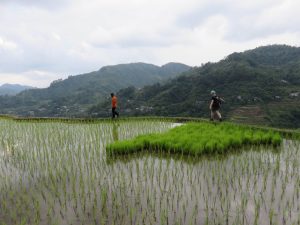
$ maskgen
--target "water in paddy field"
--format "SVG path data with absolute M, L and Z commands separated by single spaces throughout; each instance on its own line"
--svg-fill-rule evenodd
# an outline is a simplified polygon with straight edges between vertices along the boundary
M 84 124 L 14 122 L 7 120 L 0 120 L 0 223 L 9 224 L 298 224 L 300 220 L 300 141 L 284 140 L 281 147 L 277 149 L 265 146 L 240 149 L 224 157 L 216 156 L 194 158 L 194 157 L 145 152 L 131 155 L 107 158 L 104 147 L 113 141 L 127 139 L 141 134 L 166 131 L 175 125 L 169 122 L 141 121 L 132 121 L 112 123 Z

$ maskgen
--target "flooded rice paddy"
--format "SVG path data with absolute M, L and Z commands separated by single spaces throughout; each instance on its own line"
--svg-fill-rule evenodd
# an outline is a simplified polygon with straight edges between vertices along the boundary
M 281 146 L 275 149 L 267 146 L 256 146 L 238 150 L 225 156 L 193 157 L 158 153 L 142 152 L 124 156 L 106 157 L 105 146 L 113 141 L 131 138 L 141 134 L 166 131 L 173 127 L 174 123 L 153 121 L 124 121 L 115 123 L 105 122 L 94 124 L 43 123 L 17 122 L 9 120 L 0 120 L 0 224 L 181 224 L 300 224 L 300 141 L 284 140 Z

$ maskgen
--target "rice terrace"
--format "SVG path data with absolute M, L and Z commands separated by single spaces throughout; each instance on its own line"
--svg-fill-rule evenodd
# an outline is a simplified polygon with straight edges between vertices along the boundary
M 180 123 L 176 119 L 166 118 L 131 118 L 114 121 L 106 120 L 98 120 L 86 121 L 82 120 L 38 119 L 27 120 L 4 118 L 0 120 L 1 147 L 0 154 L 0 224 L 157 224 L 300 224 L 299 208 L 300 204 L 300 149 L 299 134 L 294 132 L 226 123 L 211 123 L 203 121 Z

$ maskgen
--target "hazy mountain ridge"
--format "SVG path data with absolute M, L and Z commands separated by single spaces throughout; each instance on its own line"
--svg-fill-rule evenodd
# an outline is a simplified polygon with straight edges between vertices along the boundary
M 71 76 L 67 79 L 55 81 L 47 89 L 25 90 L 16 96 L 8 97 L 0 97 L 0 105 L 1 113 L 41 116 L 82 116 L 105 117 L 110 116 L 110 92 L 117 92 L 119 100 L 119 109 L 122 115 L 135 115 L 184 116 L 209 117 L 208 105 L 210 100 L 210 90 L 215 90 L 227 101 L 222 107 L 222 114 L 229 120 L 246 123 L 252 123 L 285 127 L 300 127 L 300 48 L 283 45 L 265 46 L 239 53 L 233 53 L 217 63 L 207 63 L 200 67 L 189 67 L 182 64 L 171 63 L 159 67 L 154 65 L 142 63 L 122 64 L 114 66 L 106 66 L 97 71 L 76 76 Z
M 16 84 L 9 84 L 7 83 L 0 86 L 0 95 L 15 95 L 25 90 L 30 89 L 34 89 L 34 87 L 24 85 Z
M 74 76 L 70 76 L 66 79 L 53 81 L 48 88 L 29 90 L 24 91 L 15 96 L 9 98 L 5 97 L 0 98 L 0 103 L 1 113 L 15 114 L 20 115 L 53 116 L 65 116 L 68 111 L 68 115 L 84 115 L 85 109 L 89 106 L 103 100 L 112 92 L 116 92 L 122 88 L 130 86 L 134 86 L 138 88 L 174 77 L 181 73 L 190 69 L 190 67 L 186 65 L 178 63 L 170 63 L 161 67 L 150 64 L 142 63 L 132 63 L 130 64 L 123 64 L 112 66 L 106 66 L 96 71 L 84 74 Z

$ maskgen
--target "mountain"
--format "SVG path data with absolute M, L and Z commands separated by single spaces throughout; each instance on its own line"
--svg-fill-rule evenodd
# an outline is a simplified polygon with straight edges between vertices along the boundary
M 129 64 L 124 64 L 102 67 L 100 70 L 89 73 L 74 76 L 70 76 L 64 80 L 60 79 L 52 82 L 48 88 L 40 89 L 26 90 L 15 96 L 9 97 L 0 97 L 0 113 L 5 114 L 13 114 L 25 116 L 27 115 L 42 116 L 85 116 L 86 109 L 95 103 L 103 101 L 112 92 L 116 92 L 121 89 L 130 86 L 138 88 L 158 82 L 164 82 L 168 79 L 172 78 L 183 72 L 187 71 L 191 68 L 186 65 L 178 63 L 169 63 L 160 67 L 151 64 L 141 63 L 133 63 Z
M 34 87 L 21 85 L 19 84 L 4 84 L 0 86 L 0 95 L 15 95 L 25 90 L 30 89 L 34 89 Z
M 226 119 L 231 121 L 286 127 L 300 128 L 300 48 L 283 45 L 270 45 L 239 53 L 234 53 L 222 60 L 216 63 L 207 63 L 200 67 L 196 67 L 186 72 L 182 75 L 164 84 L 159 84 L 149 85 L 141 89 L 133 87 L 123 89 L 118 92 L 121 114 L 126 115 L 149 115 L 172 116 L 183 116 L 208 117 L 209 113 L 208 106 L 211 98 L 210 93 L 211 90 L 216 90 L 218 94 L 223 97 L 226 101 L 222 106 L 222 112 Z M 96 105 L 90 108 L 91 113 L 98 112 L 100 116 L 107 116 L 107 111 L 102 110 L 109 108 L 109 101 Z

